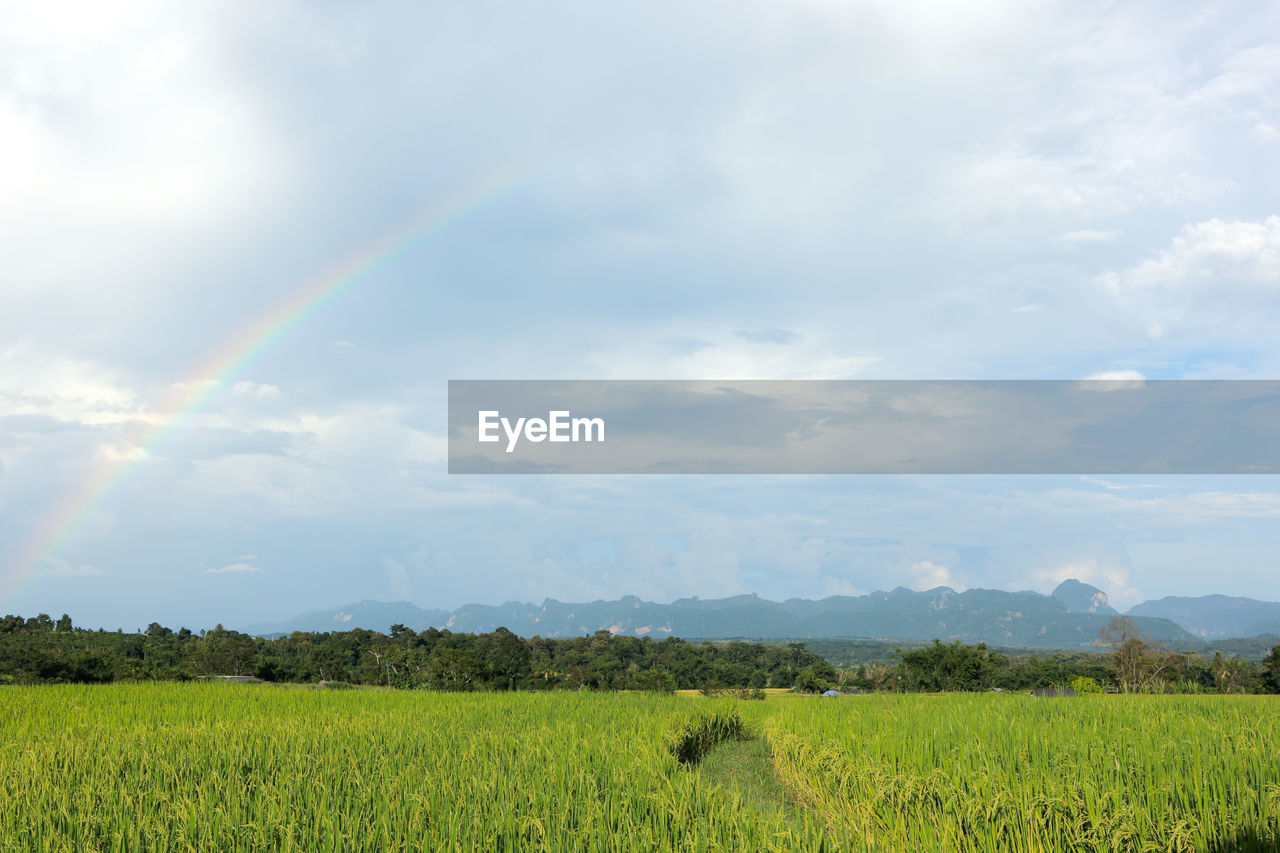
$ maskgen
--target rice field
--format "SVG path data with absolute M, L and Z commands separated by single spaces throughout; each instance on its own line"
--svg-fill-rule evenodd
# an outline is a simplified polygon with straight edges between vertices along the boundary
M 977 694 L 861 696 L 846 702 L 793 704 L 767 725 L 778 775 L 852 847 L 970 851 L 1046 850 L 1221 851 L 1280 850 L 1280 696 L 1092 696 L 1050 699 Z
M 818 848 L 823 828 L 818 819 L 787 823 L 741 806 L 735 794 L 688 770 L 664 747 L 664 739 L 695 707 L 688 699 L 640 694 L 528 693 L 449 694 L 420 691 L 362 690 L 326 691 L 271 686 L 168 684 L 4 688 L 0 693 L 0 837 L 3 850 L 260 850 L 264 851 L 507 850 L 789 850 Z
M 627 693 L 459 694 L 369 689 L 332 691 L 270 686 L 173 684 L 0 687 L 0 850 L 514 850 L 1224 850 L 1275 850 L 1280 818 L 1280 727 L 1275 696 L 1105 696 L 1058 699 L 987 695 L 864 696 L 829 699 L 773 695 L 765 702 Z M 723 728 L 726 739 L 757 738 L 738 752 L 737 765 L 757 759 L 788 799 L 783 809 L 746 796 L 712 770 L 677 758 L 678 733 L 701 737 L 736 711 L 745 726 Z

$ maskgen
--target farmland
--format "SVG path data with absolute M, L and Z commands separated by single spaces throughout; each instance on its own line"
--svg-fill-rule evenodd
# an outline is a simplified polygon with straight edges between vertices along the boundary
M 807 803 L 820 810 L 840 837 L 891 849 L 990 851 L 1042 849 L 1201 850 L 1275 850 L 1280 826 L 1280 721 L 1276 701 L 1270 697 L 1102 696 L 1059 699 L 973 694 L 858 697 L 833 714 L 819 703 L 795 704 L 766 727 L 780 776 Z
M 321 850 L 792 850 L 1027 849 L 1274 850 L 1280 821 L 1280 722 L 1271 696 L 1100 696 L 1046 700 L 993 694 L 881 695 L 826 699 L 774 694 L 766 702 L 628 693 L 450 693 L 377 689 L 322 690 L 266 685 L 140 684 L 0 687 L 0 844 L 4 850 L 156 849 Z M 682 764 L 670 750 L 671 735 L 690 721 L 738 713 L 750 739 L 729 761 Z M 744 768 L 742 787 L 726 768 Z

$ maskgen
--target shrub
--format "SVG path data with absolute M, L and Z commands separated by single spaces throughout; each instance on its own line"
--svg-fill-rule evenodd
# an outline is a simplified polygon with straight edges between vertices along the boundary
M 666 739 L 666 748 L 675 758 L 688 767 L 694 766 L 718 744 L 733 740 L 744 740 L 748 737 L 745 725 L 736 710 L 727 713 L 703 714 L 688 721 Z
M 630 680 L 630 688 L 636 690 L 669 694 L 674 693 L 677 687 L 676 679 L 669 671 L 660 669 L 649 669 L 634 674 Z
M 707 685 L 700 689 L 702 695 L 710 697 L 729 697 L 742 700 L 763 700 L 767 697 L 764 689 L 757 687 L 748 687 L 728 688 Z
M 1070 686 L 1074 689 L 1076 693 L 1081 695 L 1088 694 L 1100 694 L 1104 692 L 1102 687 L 1092 677 L 1078 676 L 1071 680 Z

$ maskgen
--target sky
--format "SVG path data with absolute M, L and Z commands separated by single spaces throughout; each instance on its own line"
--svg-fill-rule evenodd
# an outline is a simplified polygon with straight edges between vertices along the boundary
M 751 592 L 776 599 L 946 585 L 1047 591 L 1068 576 L 1099 585 L 1121 609 L 1149 597 L 1222 593 L 1280 600 L 1280 478 L 1273 476 L 450 476 L 445 472 L 447 379 L 1277 379 L 1280 371 L 1280 9 L 1270 4 L 1158 2 L 562 3 L 42 2 L 0 2 L 0 613 L 69 612 L 78 625 L 245 625 L 364 599 L 409 600 L 431 609 L 510 600 L 711 597 Z

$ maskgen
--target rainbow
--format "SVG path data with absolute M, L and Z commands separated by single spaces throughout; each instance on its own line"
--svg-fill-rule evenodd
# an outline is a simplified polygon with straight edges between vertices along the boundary
M 336 301 L 358 289 L 407 250 L 495 202 L 535 183 L 539 175 L 526 175 L 486 180 L 426 209 L 389 233 L 381 236 L 326 270 L 294 288 L 287 296 L 240 329 L 229 342 L 205 360 L 188 379 L 171 385 L 169 394 L 111 453 L 101 454 L 95 469 L 55 506 L 35 528 L 0 576 L 0 600 L 8 600 L 21 582 L 75 538 L 95 510 L 114 493 L 142 461 L 212 399 L 241 376 L 249 366 Z

